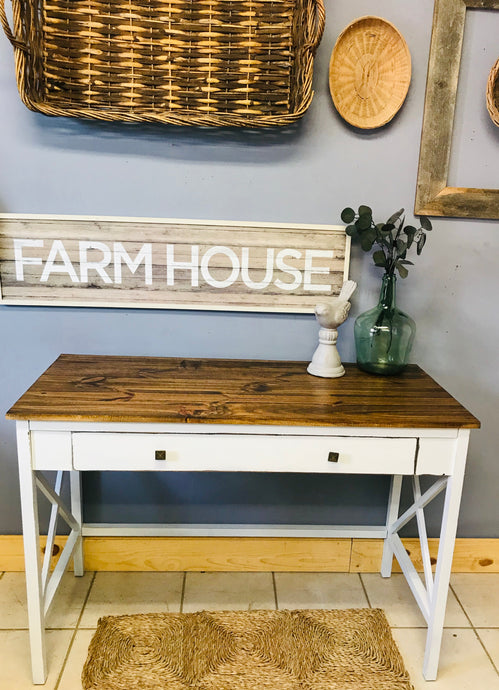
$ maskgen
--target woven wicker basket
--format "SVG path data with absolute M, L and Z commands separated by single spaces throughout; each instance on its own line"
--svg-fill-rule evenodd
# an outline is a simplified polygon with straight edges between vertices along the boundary
M 491 118 L 495 125 L 499 126 L 499 58 L 492 68 L 489 75 L 487 84 L 486 95 L 486 102 L 488 111 Z
M 14 49 L 17 83 L 22 100 L 30 109 L 47 115 L 81 117 L 112 121 L 141 121 L 208 126 L 225 125 L 259 127 L 289 124 L 303 115 L 312 100 L 313 58 L 324 28 L 325 15 L 323 0 L 107 0 L 13 0 L 13 26 L 11 30 L 4 8 L 4 0 L 0 0 L 0 21 Z

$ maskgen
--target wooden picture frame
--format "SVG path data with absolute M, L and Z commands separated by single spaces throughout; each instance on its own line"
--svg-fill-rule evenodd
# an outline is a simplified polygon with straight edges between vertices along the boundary
M 499 189 L 464 188 L 447 186 L 453 128 L 466 14 L 468 8 L 499 10 L 499 0 L 435 0 L 432 35 L 428 71 L 418 173 L 415 206 L 415 215 L 499 219 Z

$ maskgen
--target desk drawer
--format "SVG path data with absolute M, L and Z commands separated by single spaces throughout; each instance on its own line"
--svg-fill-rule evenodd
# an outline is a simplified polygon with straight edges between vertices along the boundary
M 164 434 L 108 433 L 73 433 L 73 469 L 82 470 L 196 471 L 234 471 L 387 474 L 412 474 L 414 470 L 416 438 L 389 438 L 316 436 L 211 434 Z

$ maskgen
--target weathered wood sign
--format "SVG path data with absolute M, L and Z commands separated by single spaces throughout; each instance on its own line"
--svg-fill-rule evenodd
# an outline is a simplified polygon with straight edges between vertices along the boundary
M 312 312 L 317 301 L 338 294 L 343 281 L 347 278 L 350 242 L 342 227 L 319 225 L 244 224 L 240 223 L 148 219 L 96 218 L 72 216 L 39 216 L 0 214 L 0 260 L 1 304 L 21 304 L 195 309 L 291 312 Z

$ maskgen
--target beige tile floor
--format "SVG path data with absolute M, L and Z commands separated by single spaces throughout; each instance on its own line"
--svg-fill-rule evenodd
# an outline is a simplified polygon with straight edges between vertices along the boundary
M 102 615 L 154 611 L 193 611 L 201 609 L 320 608 L 380 607 L 384 609 L 416 690 L 499 690 L 499 574 L 452 575 L 438 680 L 430 683 L 423 680 L 421 673 L 425 636 L 423 621 L 401 574 L 386 580 L 375 574 L 214 573 L 87 573 L 82 579 L 66 574 L 48 623 L 47 645 L 49 660 L 49 674 L 45 688 L 49 690 L 77 690 L 81 688 L 80 675 L 98 618 Z M 24 577 L 22 573 L 0 573 L 0 690 L 24 690 L 31 687 Z

